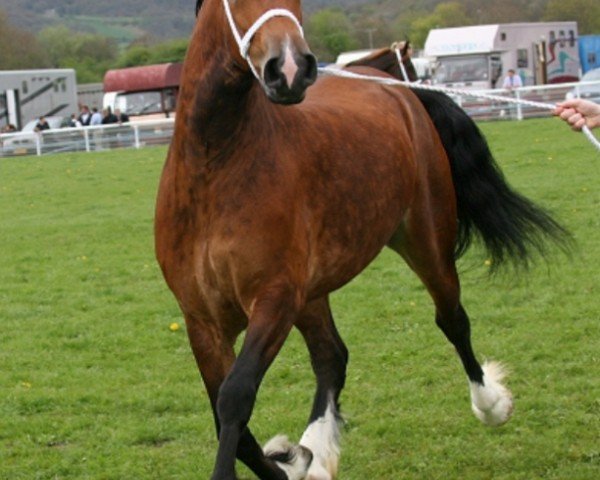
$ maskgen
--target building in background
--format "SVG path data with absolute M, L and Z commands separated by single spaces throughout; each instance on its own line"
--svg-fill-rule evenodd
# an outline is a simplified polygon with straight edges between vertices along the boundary
M 580 74 L 580 61 L 579 56 L 577 22 L 544 22 L 542 23 L 523 23 L 501 24 L 435 29 L 430 31 L 425 44 L 425 55 L 436 59 L 434 83 L 460 88 L 485 89 L 498 88 L 502 86 L 502 80 L 510 68 L 515 70 L 521 78 L 524 85 L 538 85 L 579 81 Z
M 0 71 L 0 129 L 9 124 L 15 125 L 19 129 L 29 122 L 42 116 L 46 117 L 59 116 L 67 117 L 78 112 L 76 78 L 74 69 L 46 69 L 36 70 Z

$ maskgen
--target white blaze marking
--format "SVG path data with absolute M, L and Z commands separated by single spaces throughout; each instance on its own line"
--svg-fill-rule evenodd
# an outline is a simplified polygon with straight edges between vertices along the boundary
M 296 74 L 298 70 L 298 66 L 295 61 L 290 47 L 290 43 L 288 39 L 285 46 L 285 54 L 284 63 L 282 67 L 282 72 L 286 79 L 288 87 L 291 88 Z

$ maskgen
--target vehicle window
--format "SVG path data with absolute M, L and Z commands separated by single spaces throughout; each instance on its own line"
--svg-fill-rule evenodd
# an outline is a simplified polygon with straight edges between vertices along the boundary
M 130 115 L 140 115 L 156 113 L 162 113 L 161 93 L 157 91 L 150 92 L 140 92 L 120 94 L 119 104 L 126 104 L 126 112 Z M 122 102 L 121 98 L 124 98 L 126 102 Z
M 486 57 L 482 56 L 480 57 L 476 56 L 468 58 L 443 58 L 439 60 L 439 64 L 434 77 L 436 83 L 467 82 L 488 80 L 488 63 Z
M 517 67 L 520 68 L 528 68 L 528 50 L 526 49 L 518 49 L 517 52 Z

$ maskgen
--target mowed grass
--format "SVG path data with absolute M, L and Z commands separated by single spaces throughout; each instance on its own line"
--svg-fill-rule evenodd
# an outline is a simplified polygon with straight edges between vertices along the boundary
M 164 283 L 154 259 L 152 223 L 155 194 L 165 148 L 0 160 L 0 479 L 204 479 L 210 476 L 216 450 L 212 416 L 185 334 L 178 307 Z M 341 399 L 347 423 L 343 433 L 340 479 L 557 479 L 600 479 L 600 156 L 585 140 L 554 119 L 481 125 L 508 179 L 520 191 L 555 213 L 574 235 L 575 249 L 570 257 L 554 249 L 547 259 L 521 275 L 510 272 L 488 279 L 484 255 L 474 249 L 460 263 L 464 304 L 471 317 L 474 346 L 479 357 L 504 361 L 512 372 L 508 382 L 515 396 L 515 418 L 498 430 L 482 426 L 471 413 L 466 379 L 456 355 L 434 323 L 432 303 L 422 286 L 397 255 L 386 251 L 352 283 L 333 295 L 334 316 L 350 351 L 347 385 Z M 298 440 L 310 410 L 314 381 L 301 337 L 294 331 L 263 382 L 251 426 L 261 443 L 279 432 Z M 254 478 L 240 465 L 241 479 Z M 170 331 L 172 322 L 183 328 Z

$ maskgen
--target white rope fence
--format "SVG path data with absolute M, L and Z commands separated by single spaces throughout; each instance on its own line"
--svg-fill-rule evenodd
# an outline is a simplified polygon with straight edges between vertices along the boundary
M 319 73 L 324 75 L 335 76 L 352 79 L 372 81 L 383 85 L 396 86 L 401 85 L 410 88 L 434 91 L 461 96 L 468 96 L 490 100 L 498 102 L 520 104 L 546 110 L 555 110 L 555 105 L 545 103 L 488 94 L 477 92 L 416 83 L 398 80 L 393 78 L 365 75 L 335 68 L 319 68 Z M 583 126 L 582 131 L 586 137 L 599 152 L 600 150 L 600 141 L 598 141 L 587 126 Z

